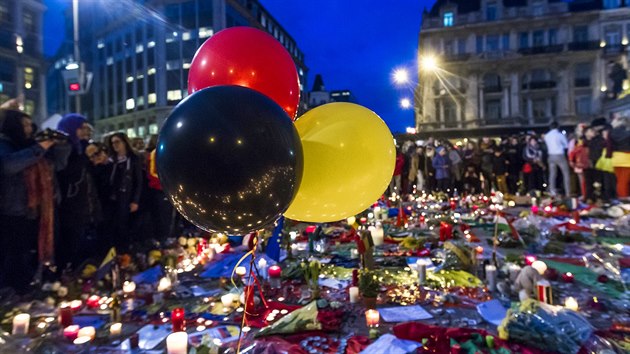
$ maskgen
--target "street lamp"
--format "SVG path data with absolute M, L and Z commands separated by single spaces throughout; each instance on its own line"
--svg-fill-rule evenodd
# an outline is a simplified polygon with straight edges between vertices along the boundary
M 399 85 L 408 83 L 410 81 L 409 76 L 409 74 L 407 70 L 403 68 L 399 68 L 394 71 L 393 76 L 394 82 Z
M 436 57 L 432 55 L 426 55 L 421 57 L 420 62 L 420 66 L 423 71 L 429 72 L 433 72 L 437 70 L 438 69 L 438 65 Z

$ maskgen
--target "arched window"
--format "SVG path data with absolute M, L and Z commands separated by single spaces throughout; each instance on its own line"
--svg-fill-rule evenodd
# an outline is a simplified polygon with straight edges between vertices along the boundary
M 486 73 L 483 78 L 484 92 L 489 93 L 496 92 L 500 92 L 501 90 L 501 79 L 499 75 L 494 73 Z

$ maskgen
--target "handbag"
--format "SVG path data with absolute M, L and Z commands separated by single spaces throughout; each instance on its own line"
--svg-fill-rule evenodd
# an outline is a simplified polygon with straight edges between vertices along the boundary
M 594 167 L 598 170 L 610 173 L 614 173 L 614 168 L 612 158 L 606 158 L 606 149 L 604 148 L 602 152 L 602 156 L 598 159 Z

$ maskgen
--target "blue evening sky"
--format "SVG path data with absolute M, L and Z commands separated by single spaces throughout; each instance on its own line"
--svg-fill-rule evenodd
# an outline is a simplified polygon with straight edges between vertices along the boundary
M 350 89 L 359 103 L 373 110 L 383 118 L 393 132 L 403 132 L 407 126 L 414 126 L 412 109 L 403 110 L 400 106 L 400 99 L 404 97 L 413 98 L 413 86 L 398 88 L 393 85 L 390 75 L 395 67 L 408 67 L 414 80 L 416 54 L 422 11 L 433 4 L 435 0 L 396 0 L 392 1 L 374 0 L 260 0 L 266 8 L 293 37 L 305 55 L 305 61 L 309 69 L 307 88 L 310 90 L 316 74 L 322 74 L 326 88 L 330 90 L 341 89 Z M 44 43 L 46 55 L 52 56 L 61 44 L 64 33 L 64 9 L 69 6 L 70 0 L 44 0 L 48 9 L 44 17 Z M 79 0 L 88 3 L 94 0 Z

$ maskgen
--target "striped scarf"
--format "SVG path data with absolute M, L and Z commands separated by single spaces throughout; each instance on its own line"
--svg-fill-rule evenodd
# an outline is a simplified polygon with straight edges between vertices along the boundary
M 38 249 L 38 257 L 41 265 L 47 262 L 52 262 L 54 254 L 54 236 L 53 232 L 54 214 L 53 176 L 51 168 L 45 159 L 40 159 L 36 164 L 25 170 L 25 181 L 27 190 L 28 204 L 29 211 L 39 216 Z

